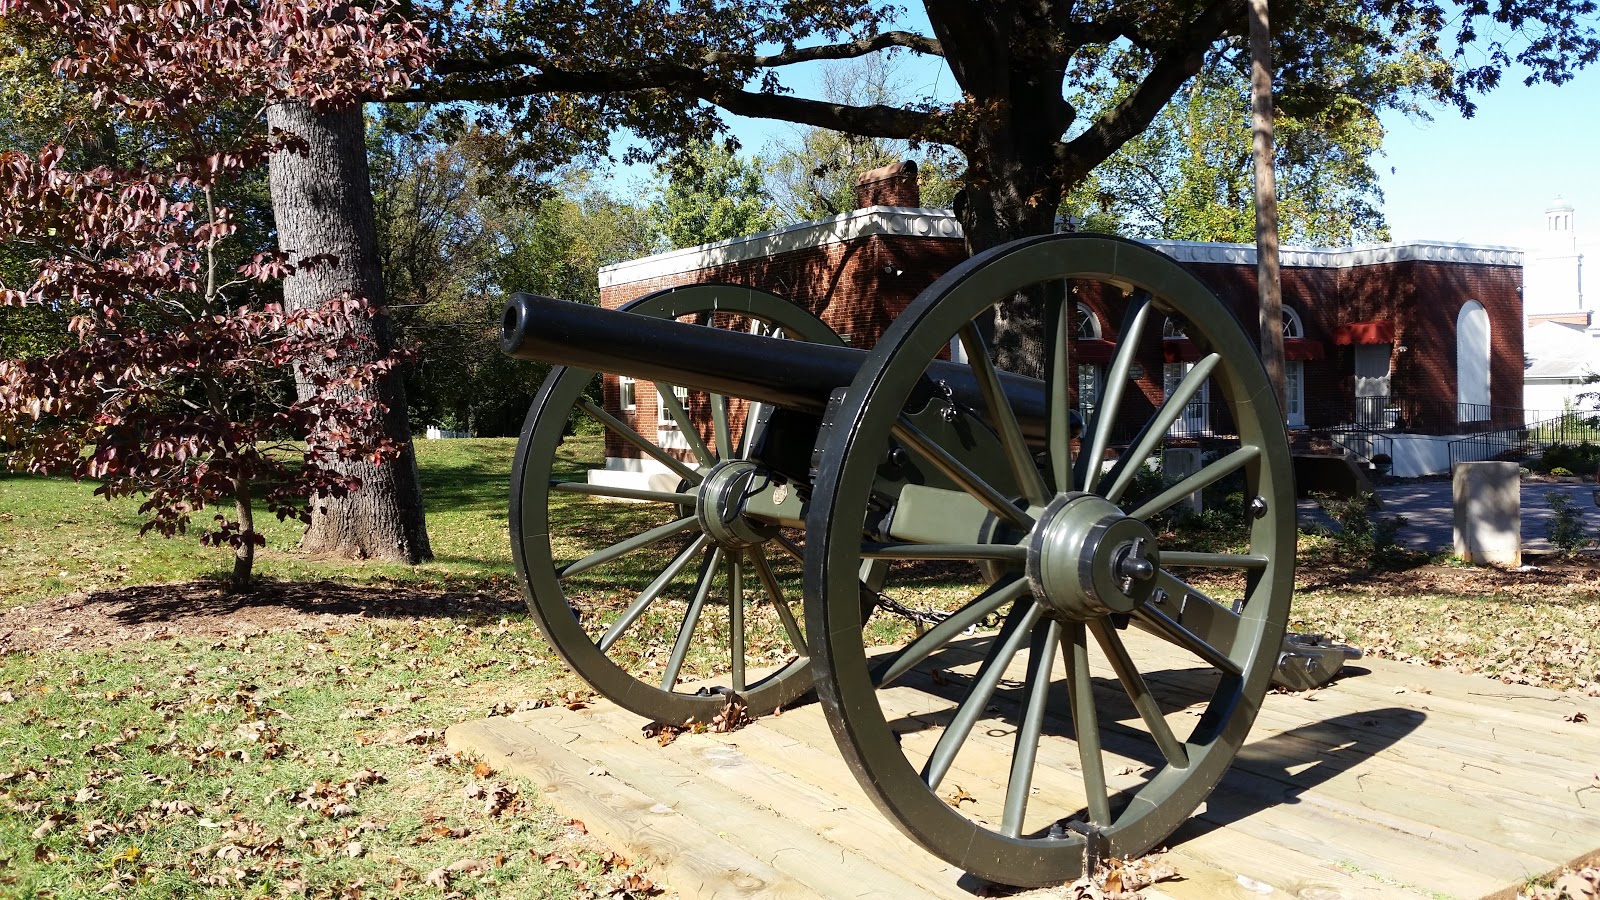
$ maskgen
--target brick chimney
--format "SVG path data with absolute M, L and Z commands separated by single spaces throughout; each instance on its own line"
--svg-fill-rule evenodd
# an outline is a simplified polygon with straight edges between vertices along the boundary
M 856 184 L 856 205 L 858 209 L 874 206 L 907 207 L 914 208 L 920 207 L 920 192 L 918 184 L 916 163 L 908 160 L 868 171 L 858 176 Z

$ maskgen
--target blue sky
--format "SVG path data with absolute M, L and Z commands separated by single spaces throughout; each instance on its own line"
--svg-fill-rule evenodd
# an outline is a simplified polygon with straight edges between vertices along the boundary
M 1574 225 L 1581 235 L 1600 236 L 1600 70 L 1589 68 L 1565 85 L 1525 87 L 1517 80 L 1479 98 L 1477 115 L 1466 120 L 1452 109 L 1437 110 L 1432 123 L 1414 123 L 1397 114 L 1386 117 L 1384 155 L 1379 161 L 1387 218 L 1396 240 L 1427 239 L 1481 243 L 1519 243 L 1529 230 L 1542 227 L 1543 212 L 1559 193 L 1575 207 Z
M 1386 114 L 1384 154 L 1375 161 L 1385 196 L 1384 210 L 1395 240 L 1433 240 L 1468 243 L 1526 245 L 1543 223 L 1543 213 L 1558 194 L 1575 207 L 1575 227 L 1586 244 L 1600 235 L 1600 67 L 1590 67 L 1562 86 L 1524 86 L 1521 71 L 1508 72 L 1500 88 L 1478 98 L 1476 116 L 1466 120 L 1452 107 L 1433 110 L 1432 121 L 1415 121 L 1397 113 Z M 950 76 L 941 65 L 906 63 L 897 74 L 906 93 L 948 98 L 956 93 Z M 729 122 L 748 154 L 762 152 L 775 138 L 792 141 L 798 126 L 729 116 Z M 784 79 L 803 96 L 814 96 L 816 69 L 809 64 L 786 70 Z M 625 182 L 648 174 L 641 169 L 620 179 Z M 925 21 L 911 25 L 926 34 Z

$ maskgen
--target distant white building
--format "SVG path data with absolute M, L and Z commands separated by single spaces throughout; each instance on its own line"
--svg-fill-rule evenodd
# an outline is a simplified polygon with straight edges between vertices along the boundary
M 1570 316 L 1575 320 L 1567 324 L 1578 324 L 1576 319 L 1581 315 L 1585 327 L 1591 326 L 1593 297 L 1585 297 L 1583 281 L 1583 250 L 1575 224 L 1575 211 L 1572 205 L 1559 196 L 1545 212 L 1545 229 L 1535 237 L 1524 258 L 1524 310 L 1531 323 L 1549 316 Z
M 1600 391 L 1600 384 L 1589 383 L 1590 378 L 1600 373 L 1600 317 L 1594 316 L 1597 300 L 1593 287 L 1585 291 L 1583 259 L 1600 255 L 1600 241 L 1583 238 L 1576 226 L 1575 208 L 1559 196 L 1545 212 L 1543 229 L 1526 240 L 1523 298 L 1526 321 L 1525 340 L 1524 404 L 1530 420 L 1557 415 L 1570 409 L 1593 406 L 1593 402 L 1580 399 L 1578 395 Z

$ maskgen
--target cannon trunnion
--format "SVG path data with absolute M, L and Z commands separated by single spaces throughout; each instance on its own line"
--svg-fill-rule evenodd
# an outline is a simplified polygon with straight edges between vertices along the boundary
M 1238 752 L 1275 674 L 1336 669 L 1341 649 L 1316 640 L 1284 645 L 1294 569 L 1295 513 L 1286 434 L 1257 352 L 1229 311 L 1178 263 L 1140 244 L 1101 236 L 1059 235 L 1014 242 L 967 260 L 914 300 L 871 351 L 849 348 L 817 317 L 758 289 L 706 284 L 652 294 L 615 313 L 519 293 L 506 308 L 501 347 L 512 356 L 557 363 L 530 410 L 519 444 L 510 500 L 513 550 L 535 618 L 558 653 L 610 700 L 656 721 L 709 723 L 741 703 L 760 715 L 816 690 L 840 749 L 867 793 L 894 823 L 932 853 L 985 878 L 1022 886 L 1074 879 L 1088 856 L 1139 854 L 1166 838 L 1203 800 Z M 1127 294 L 1118 350 L 1095 382 L 1073 357 L 1070 290 L 1099 283 Z M 996 307 L 1023 296 L 1042 309 L 1044 359 L 1037 379 L 996 370 L 988 344 Z M 1199 361 L 1170 371 L 1166 398 L 1145 398 L 1131 377 L 1139 345 L 1159 333 L 1168 319 L 1200 349 Z M 615 457 L 637 453 L 636 476 L 577 479 L 561 449 L 576 417 L 598 422 Z M 1155 465 L 1172 426 L 1206 398 L 1214 415 L 1198 473 L 1163 481 Z M 1173 514 L 1183 500 L 1206 489 L 1235 494 L 1237 515 L 1202 528 Z M 595 372 L 626 376 L 645 390 L 607 406 L 592 397 Z M 917 690 L 919 716 L 890 718 L 880 698 Z M 640 424 L 652 392 L 658 417 L 653 432 Z M 996 782 L 978 781 L 978 770 L 1010 772 Z M 1001 766 L 973 764 L 1000 753 Z

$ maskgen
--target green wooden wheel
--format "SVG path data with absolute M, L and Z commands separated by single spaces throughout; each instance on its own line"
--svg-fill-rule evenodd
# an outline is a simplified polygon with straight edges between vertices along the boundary
M 837 741 L 863 787 L 901 830 L 934 854 L 979 876 L 1016 886 L 1058 883 L 1080 875 L 1087 840 L 1102 855 L 1138 855 L 1165 839 L 1199 806 L 1241 748 L 1269 685 L 1287 620 L 1293 584 L 1295 509 L 1285 429 L 1254 345 L 1233 316 L 1203 285 L 1170 258 L 1134 242 L 1092 235 L 1058 235 L 1011 243 L 970 259 L 930 287 L 895 321 L 853 383 L 824 448 L 808 520 L 807 621 L 820 695 Z M 1073 437 L 1068 397 L 1075 373 L 1066 284 L 1111 284 L 1129 293 L 1122 335 L 1082 438 Z M 938 585 L 940 605 L 955 612 L 938 625 L 879 647 L 885 627 L 860 622 L 856 576 L 864 558 L 892 561 L 883 592 L 905 598 L 926 586 L 931 559 L 979 562 L 967 581 Z M 1037 284 L 1046 319 L 1044 378 L 1029 389 L 1002 388 L 983 336 L 996 302 Z M 1145 400 L 1130 376 L 1139 346 L 1151 347 L 1165 316 L 1181 323 L 1201 355 L 1161 401 Z M 1212 544 L 1186 545 L 1162 524 L 1180 500 L 1207 487 L 1238 488 L 1235 520 Z M 1199 442 L 1204 465 L 1175 484 L 1158 482 L 1148 465 L 1209 382 L 1212 433 Z M 969 361 L 956 371 L 937 360 L 958 347 Z M 1192 540 L 1210 520 L 1194 520 L 1177 537 Z
M 656 384 L 659 402 L 691 458 L 686 463 L 656 446 L 660 435 L 644 435 L 585 396 L 597 373 L 556 367 L 540 389 L 522 429 L 511 481 L 510 522 L 513 553 L 533 616 L 554 649 L 601 694 L 637 714 L 662 722 L 710 721 L 727 702 L 723 692 L 683 688 L 687 681 L 711 682 L 739 694 L 754 715 L 769 711 L 808 691 L 811 681 L 799 608 L 798 549 L 776 521 L 755 522 L 727 509 L 761 476 L 740 463 L 747 448 L 731 398 Z M 712 327 L 752 328 L 810 342 L 842 343 L 836 334 L 816 316 L 774 295 L 737 285 L 698 285 L 651 294 L 624 307 L 627 312 L 688 320 Z M 586 484 L 582 470 L 558 454 L 577 411 L 598 422 L 610 438 L 633 446 L 666 470 L 647 489 Z M 714 439 L 705 443 L 691 422 L 691 410 L 710 414 Z

